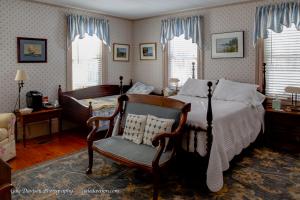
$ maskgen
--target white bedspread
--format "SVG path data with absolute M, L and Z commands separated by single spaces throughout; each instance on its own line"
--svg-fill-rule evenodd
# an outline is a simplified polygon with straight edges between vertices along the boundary
M 250 143 L 254 142 L 262 128 L 264 127 L 264 109 L 262 105 L 255 107 L 239 102 L 215 100 L 212 101 L 213 121 L 213 142 L 207 170 L 207 185 L 210 190 L 214 192 L 219 191 L 223 186 L 223 172 L 229 168 L 229 163 L 235 155 L 240 154 L 242 150 L 250 145 Z M 206 119 L 207 109 L 207 98 L 202 98 L 179 95 L 171 97 L 191 104 L 191 111 L 188 115 L 187 124 L 199 127 L 206 130 L 207 123 Z M 202 156 L 206 155 L 206 133 L 200 132 L 197 136 L 197 152 Z M 189 151 L 194 151 L 193 137 L 190 137 L 190 144 Z M 186 141 L 183 141 L 183 148 L 187 150 Z

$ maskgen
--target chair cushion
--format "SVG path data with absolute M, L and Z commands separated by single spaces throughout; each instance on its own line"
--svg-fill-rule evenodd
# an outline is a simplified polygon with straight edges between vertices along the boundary
M 144 134 L 147 117 L 146 115 L 142 115 L 128 114 L 126 120 L 125 127 L 122 138 L 133 142 L 137 144 L 141 144 L 143 140 L 143 136 Z
M 159 133 L 170 133 L 172 128 L 172 126 L 175 120 L 173 119 L 158 118 L 154 116 L 150 115 L 148 115 L 143 138 L 143 144 L 150 145 L 152 146 L 152 141 L 155 135 L 156 135 Z
M 8 138 L 8 133 L 7 129 L 3 128 L 0 128 L 0 141 L 4 140 L 4 139 Z
M 152 161 L 157 151 L 157 149 L 152 147 L 152 146 L 140 144 L 137 144 L 127 140 L 123 140 L 121 136 L 113 136 L 106 139 L 95 141 L 93 146 L 100 150 L 100 151 L 107 152 L 118 157 L 120 157 L 129 161 L 133 162 L 137 164 L 144 165 L 150 167 L 152 167 Z M 169 151 L 165 151 L 161 156 L 160 160 L 159 165 L 161 165 L 168 161 L 171 157 L 173 152 Z

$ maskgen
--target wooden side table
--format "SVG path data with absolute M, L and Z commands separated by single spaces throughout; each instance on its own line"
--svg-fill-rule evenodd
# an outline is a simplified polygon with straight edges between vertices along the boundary
M 265 136 L 267 145 L 271 146 L 277 149 L 290 151 L 293 152 L 300 152 L 300 112 L 292 111 L 288 109 L 285 105 L 282 110 L 275 110 L 269 105 L 267 105 L 266 110 L 265 120 L 266 124 L 266 134 Z
M 59 132 L 61 132 L 62 128 L 62 108 L 54 108 L 52 109 L 44 109 L 37 111 L 35 111 L 29 114 L 24 114 L 18 113 L 16 114 L 17 118 L 20 122 L 20 123 L 23 128 L 23 144 L 25 148 L 26 146 L 26 133 L 25 129 L 27 124 L 31 123 L 36 122 L 47 120 L 49 121 L 49 134 L 51 137 L 52 133 L 52 119 L 54 118 L 58 118 L 59 120 Z M 16 142 L 17 140 L 17 127 L 16 129 Z

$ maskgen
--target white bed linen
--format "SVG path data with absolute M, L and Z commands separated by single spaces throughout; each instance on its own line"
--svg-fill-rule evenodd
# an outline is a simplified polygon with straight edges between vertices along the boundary
M 219 191 L 223 186 L 223 172 L 229 168 L 229 163 L 235 155 L 240 154 L 243 149 L 249 146 L 250 143 L 254 142 L 262 128 L 264 127 L 264 109 L 262 105 L 255 107 L 239 102 L 218 100 L 212 100 L 213 122 L 213 127 L 212 131 L 213 137 L 212 147 L 207 170 L 207 185 L 210 190 L 214 192 Z M 191 111 L 188 115 L 187 124 L 199 127 L 206 130 L 207 123 L 206 119 L 207 109 L 207 98 L 201 98 L 179 95 L 171 97 L 191 104 Z M 198 133 L 197 148 L 197 152 L 202 156 L 206 156 L 206 133 L 202 132 Z M 190 136 L 190 146 L 189 151 L 194 152 L 194 144 L 193 135 Z M 183 148 L 187 150 L 186 141 L 186 137 L 183 141 Z

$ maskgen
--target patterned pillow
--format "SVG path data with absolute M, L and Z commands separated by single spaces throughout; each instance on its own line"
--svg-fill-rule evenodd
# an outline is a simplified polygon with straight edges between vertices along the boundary
M 141 144 L 143 140 L 143 136 L 145 128 L 147 117 L 146 115 L 142 115 L 128 114 L 126 119 L 125 126 L 122 138 L 125 139 L 126 139 L 138 144 Z
M 166 132 L 171 132 L 172 126 L 175 121 L 174 119 L 168 119 L 160 118 L 150 115 L 148 115 L 143 138 L 143 143 L 152 146 L 152 139 L 155 138 L 153 137 L 159 133 Z M 166 142 L 166 147 L 167 145 L 167 140 Z
M 144 83 L 138 82 L 134 84 L 127 92 L 127 94 L 150 94 L 154 89 L 154 87 L 153 86 L 145 85 Z

